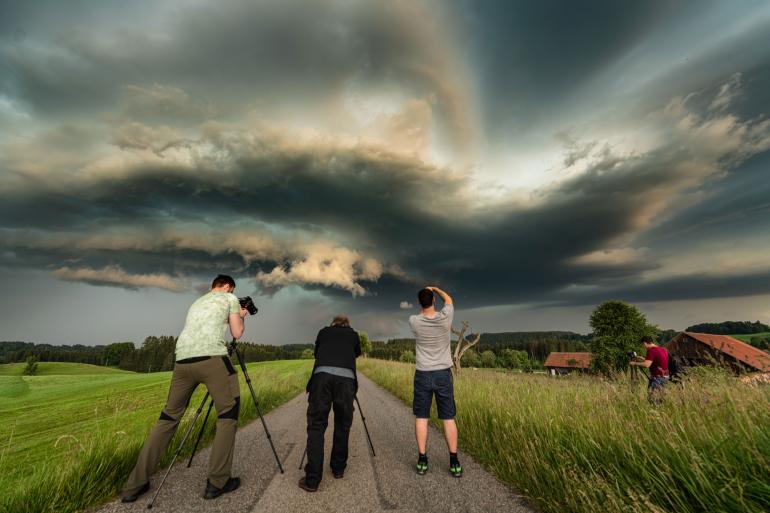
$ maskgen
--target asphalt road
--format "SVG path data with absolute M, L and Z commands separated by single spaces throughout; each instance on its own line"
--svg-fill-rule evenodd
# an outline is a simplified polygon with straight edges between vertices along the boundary
M 306 394 L 302 394 L 268 414 L 265 418 L 286 473 L 280 474 L 259 420 L 238 431 L 233 474 L 242 478 L 242 486 L 237 490 L 213 500 L 205 500 L 201 497 L 206 479 L 207 448 L 197 455 L 191 468 L 177 462 L 152 509 L 158 512 L 301 513 L 396 512 L 452 513 L 457 512 L 532 512 L 518 496 L 465 454 L 459 453 L 465 476 L 457 480 L 448 473 L 448 453 L 441 433 L 431 428 L 428 447 L 431 468 L 426 476 L 419 476 L 413 471 L 417 453 L 413 432 L 413 418 L 410 408 L 359 373 L 359 399 L 377 456 L 371 456 L 360 415 L 356 412 L 351 433 L 348 466 L 343 479 L 334 479 L 328 466 L 333 415 L 327 430 L 324 478 L 317 492 L 309 493 L 298 488 L 297 481 L 305 474 L 298 469 L 305 445 L 305 428 Z M 125 505 L 116 500 L 97 510 L 104 513 L 144 511 L 162 476 L 159 472 L 153 478 L 151 491 L 134 503 Z

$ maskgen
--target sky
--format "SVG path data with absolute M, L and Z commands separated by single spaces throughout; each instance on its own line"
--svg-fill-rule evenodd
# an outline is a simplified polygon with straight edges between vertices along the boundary
M 604 1 L 329 0 L 109 1 L 0 1 L 0 281 L 0 339 L 59 344 L 104 344 L 180 332 L 188 307 L 219 272 L 235 277 L 237 295 L 251 295 L 261 312 L 247 321 L 245 340 L 271 344 L 306 343 L 337 313 L 347 313 L 354 327 L 377 339 L 409 335 L 408 316 L 416 311 L 416 292 L 426 284 L 441 286 L 455 298 L 456 320 L 469 320 L 473 331 L 571 330 L 587 334 L 589 313 L 603 300 L 618 299 L 634 303 L 660 328 L 679 329 L 704 321 L 770 320 L 770 6 L 766 1 Z

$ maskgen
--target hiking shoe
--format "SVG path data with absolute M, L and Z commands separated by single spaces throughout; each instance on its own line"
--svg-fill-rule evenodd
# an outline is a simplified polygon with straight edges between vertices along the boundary
M 457 462 L 450 463 L 450 467 L 449 470 L 452 475 L 452 476 L 457 478 L 462 477 L 463 473 L 463 470 L 461 465 L 458 460 Z
M 147 482 L 136 492 L 134 494 L 128 495 L 121 497 L 121 503 L 131 503 L 136 501 L 140 496 L 149 491 L 150 487 L 149 481 Z
M 425 459 L 424 460 L 418 459 L 418 461 L 416 467 L 416 471 L 418 475 L 424 475 L 427 473 L 428 469 L 428 461 L 429 460 Z
M 218 488 L 212 484 L 207 480 L 206 488 L 203 497 L 205 499 L 214 499 L 218 497 L 223 494 L 231 492 L 237 489 L 240 485 L 240 479 L 237 477 L 230 477 L 222 488 Z
M 304 477 L 299 480 L 298 485 L 300 488 L 308 492 L 314 492 L 318 490 L 318 484 L 314 487 L 308 485 L 305 477 Z

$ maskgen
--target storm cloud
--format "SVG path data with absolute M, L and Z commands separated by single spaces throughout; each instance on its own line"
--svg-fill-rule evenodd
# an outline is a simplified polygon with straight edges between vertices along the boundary
M 412 307 L 414 291 L 427 282 L 443 284 L 467 308 L 580 306 L 614 297 L 647 302 L 768 294 L 770 267 L 761 256 L 768 248 L 765 201 L 770 125 L 767 116 L 770 53 L 760 48 L 733 69 L 708 65 L 721 53 L 693 36 L 682 42 L 702 68 L 700 80 L 680 81 L 674 67 L 647 79 L 648 88 L 598 81 L 611 71 L 626 67 L 628 80 L 653 55 L 648 38 L 669 32 L 691 7 L 661 2 L 635 8 L 596 6 L 578 13 L 546 5 L 531 9 L 513 2 L 497 8 L 431 2 L 327 2 L 203 4 L 185 9 L 160 3 L 153 17 L 144 5 L 126 7 L 122 23 L 107 15 L 119 7 L 76 5 L 54 24 L 57 3 L 39 13 L 14 5 L 5 10 L 19 22 L 0 36 L 0 266 L 7 272 L 43 271 L 52 279 L 111 288 L 192 293 L 215 272 L 228 272 L 247 281 L 266 299 L 294 286 L 373 323 L 375 335 L 397 334 L 403 327 L 383 322 Z M 744 29 L 716 49 L 741 47 L 770 16 L 766 9 L 747 8 L 744 15 L 763 13 L 750 24 L 734 13 L 732 20 Z M 739 229 L 753 251 L 736 256 L 734 233 Z M 750 207 L 740 209 L 733 198 L 754 193 Z M 605 90 L 613 91 L 602 111 L 593 110 Z M 759 223 L 734 222 L 737 209 Z M 506 20 L 515 20 L 522 30 L 507 29 Z M 84 32 L 78 13 L 92 22 Z

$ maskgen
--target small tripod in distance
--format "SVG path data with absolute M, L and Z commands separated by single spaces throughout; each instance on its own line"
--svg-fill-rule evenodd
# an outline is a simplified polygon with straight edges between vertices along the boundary
M 206 423 L 213 406 L 213 398 L 210 398 L 210 394 L 207 390 L 174 455 L 171 462 L 158 487 L 152 499 L 147 505 L 147 509 L 152 509 L 155 501 L 177 458 L 180 454 L 189 436 L 207 401 L 209 401 L 209 406 L 205 417 L 201 426 L 187 466 L 190 467 L 204 432 Z M 228 355 L 235 353 L 247 384 L 257 412 L 264 428 L 265 432 L 281 474 L 285 473 L 283 467 L 274 445 L 269 431 L 263 416 L 242 355 L 238 350 L 235 337 L 228 346 Z
M 632 380 L 636 381 L 636 380 L 640 372 L 648 381 L 650 378 L 648 371 L 644 367 L 634 366 L 630 366 Z M 634 351 L 631 351 L 627 353 L 629 360 L 634 361 L 638 359 L 639 355 Z

